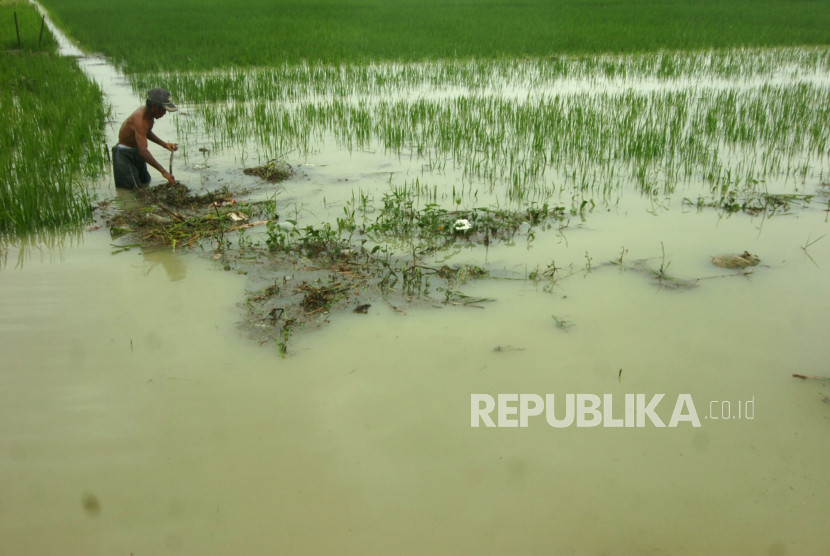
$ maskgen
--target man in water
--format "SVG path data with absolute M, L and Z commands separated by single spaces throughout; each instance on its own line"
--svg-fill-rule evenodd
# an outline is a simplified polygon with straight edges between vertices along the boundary
M 146 165 L 149 164 L 160 172 L 163 177 L 173 186 L 176 182 L 174 176 L 167 171 L 157 162 L 148 149 L 148 140 L 153 142 L 172 152 L 178 150 L 178 144 L 165 142 L 155 135 L 152 130 L 155 120 L 162 117 L 168 112 L 177 111 L 177 106 L 171 102 L 171 93 L 163 88 L 155 88 L 149 92 L 144 106 L 139 108 L 125 120 L 120 129 L 118 143 L 112 150 L 112 160 L 116 188 L 130 189 L 146 187 L 152 181 Z

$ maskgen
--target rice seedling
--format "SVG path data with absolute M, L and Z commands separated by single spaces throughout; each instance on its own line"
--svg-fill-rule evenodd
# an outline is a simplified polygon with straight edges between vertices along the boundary
M 806 256 L 815 264 L 816 264 L 815 260 L 812 257 L 808 251 L 809 248 L 820 240 L 825 236 L 823 235 L 811 241 L 811 236 L 809 236 L 805 244 L 801 248 Z
M 554 319 L 556 327 L 561 330 L 567 333 L 569 328 L 573 327 L 574 325 L 573 323 L 567 320 L 560 318 L 555 315 L 552 315 L 553 320 Z
M 469 296 L 458 291 L 447 288 L 437 288 L 441 291 L 443 291 L 444 295 L 443 303 L 446 305 L 463 306 L 467 307 L 482 308 L 481 303 L 492 302 L 496 300 L 492 298 L 478 297 Z
M 251 168 L 246 168 L 243 172 L 247 175 L 254 175 L 259 177 L 266 181 L 273 182 L 279 182 L 290 178 L 294 172 L 292 167 L 284 161 L 272 160 L 263 165 Z

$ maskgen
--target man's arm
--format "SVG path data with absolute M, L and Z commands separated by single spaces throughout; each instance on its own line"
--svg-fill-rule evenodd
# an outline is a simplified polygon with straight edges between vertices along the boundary
M 135 138 L 139 153 L 146 162 L 161 173 L 161 174 L 170 184 L 174 185 L 176 181 L 172 174 L 166 171 L 154 158 L 148 148 L 148 136 L 154 138 L 154 142 L 158 143 L 163 146 L 166 146 L 162 143 L 160 143 L 158 137 L 151 131 L 147 134 L 137 126 L 135 132 Z
M 159 145 L 172 152 L 178 151 L 178 145 L 175 143 L 168 143 L 162 140 L 151 130 L 147 134 L 147 139 Z

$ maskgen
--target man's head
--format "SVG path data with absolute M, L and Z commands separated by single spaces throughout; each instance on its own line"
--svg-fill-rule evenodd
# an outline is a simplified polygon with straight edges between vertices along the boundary
M 171 100 L 171 96 L 170 92 L 162 88 L 155 88 L 148 93 L 146 101 L 146 106 L 152 109 L 157 113 L 156 117 L 161 117 L 167 112 L 173 112 L 177 110 L 176 105 Z

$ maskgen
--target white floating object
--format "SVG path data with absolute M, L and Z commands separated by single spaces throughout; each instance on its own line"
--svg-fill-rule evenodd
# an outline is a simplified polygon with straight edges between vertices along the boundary
M 228 217 L 232 220 L 238 222 L 242 222 L 247 221 L 249 217 L 243 213 L 237 211 L 233 211 L 233 212 L 228 213 Z
M 454 222 L 453 227 L 454 231 L 459 232 L 465 232 L 472 228 L 472 225 L 469 220 L 465 219 L 459 219 Z

